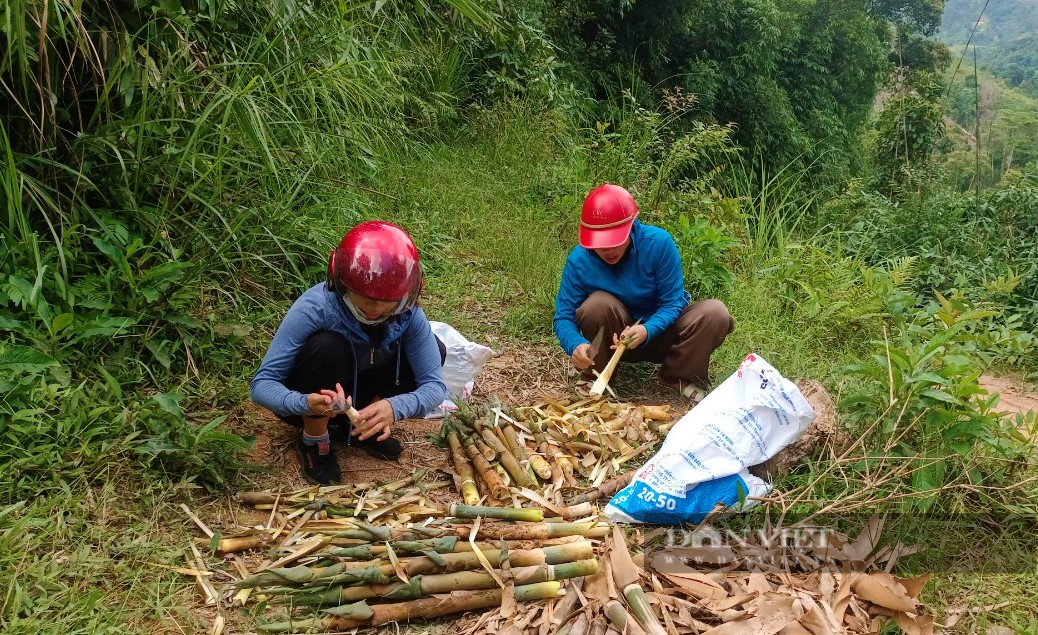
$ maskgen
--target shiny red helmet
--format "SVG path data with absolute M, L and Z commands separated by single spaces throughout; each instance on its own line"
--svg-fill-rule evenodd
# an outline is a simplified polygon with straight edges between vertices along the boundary
M 634 222 L 639 213 L 633 197 L 625 188 L 611 184 L 604 184 L 592 190 L 586 198 L 582 206 L 579 239 L 580 245 L 588 249 L 606 249 L 620 246 L 627 240 Z
M 348 296 L 350 291 L 365 298 L 386 302 L 397 302 L 396 306 L 385 317 L 407 311 L 416 304 L 424 282 L 418 251 L 408 233 L 397 225 L 384 221 L 365 221 L 348 231 L 331 255 L 328 268 L 328 283 L 342 298 L 353 314 L 364 323 L 376 323 L 382 320 L 366 320 Z

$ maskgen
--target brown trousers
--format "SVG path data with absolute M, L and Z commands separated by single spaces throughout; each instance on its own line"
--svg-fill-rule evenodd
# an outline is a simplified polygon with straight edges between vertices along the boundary
M 626 350 L 620 360 L 626 362 L 651 362 L 663 364 L 660 370 L 660 380 L 669 385 L 693 383 L 706 384 L 709 380 L 709 362 L 712 352 L 721 346 L 727 335 L 734 330 L 734 321 L 723 302 L 715 299 L 706 299 L 686 306 L 673 324 L 662 333 L 632 350 Z M 603 291 L 596 291 L 590 295 L 576 311 L 575 317 L 582 334 L 592 343 L 600 330 L 604 333 L 597 352 L 593 358 L 594 368 L 599 371 L 603 369 L 614 352 L 611 348 L 613 334 L 617 334 L 634 322 L 625 306 L 613 295 Z

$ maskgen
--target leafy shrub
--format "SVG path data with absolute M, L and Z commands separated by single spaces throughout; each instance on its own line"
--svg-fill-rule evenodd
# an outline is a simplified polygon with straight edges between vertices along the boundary
M 923 305 L 936 289 L 960 291 L 973 302 L 997 302 L 1009 308 L 1007 320 L 1018 314 L 1024 328 L 1033 332 L 1038 328 L 1038 221 L 1038 189 L 1025 177 L 985 193 L 978 199 L 975 194 L 945 191 L 893 199 L 852 184 L 847 193 L 823 205 L 818 217 L 824 240 L 840 253 L 854 256 L 871 265 L 906 256 L 918 257 L 919 271 L 913 287 L 918 303 Z
M 1000 354 L 1005 342 L 1019 343 L 1019 333 L 1002 323 L 1000 311 L 975 307 L 960 295 L 950 300 L 937 293 L 938 306 L 928 311 L 915 311 L 894 322 L 889 337 L 872 343 L 872 354 L 847 368 L 844 381 L 849 390 L 839 406 L 865 445 L 880 453 L 903 457 L 913 463 L 911 487 L 917 491 L 935 491 L 933 496 L 922 499 L 924 507 L 936 502 L 936 492 L 946 484 L 964 479 L 974 485 L 998 486 L 1010 482 L 1019 466 L 1012 462 L 1027 446 L 1027 439 L 996 410 L 997 396 L 988 396 L 978 383 L 979 376 Z M 992 452 L 1003 461 L 980 464 Z M 1004 333 L 1009 337 L 992 339 L 990 333 Z

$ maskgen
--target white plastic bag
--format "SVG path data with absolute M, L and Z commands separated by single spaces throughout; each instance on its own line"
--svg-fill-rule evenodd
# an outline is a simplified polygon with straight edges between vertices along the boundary
M 635 473 L 630 485 L 616 494 L 606 507 L 605 514 L 614 521 L 671 524 L 701 521 L 719 501 L 731 507 L 743 496 L 763 496 L 771 487 L 749 473 L 746 468 L 763 462 L 797 439 L 814 419 L 815 413 L 796 386 L 759 356 L 751 354 L 744 359 L 738 370 L 674 425 L 657 454 Z
M 494 351 L 488 347 L 471 342 L 453 327 L 445 323 L 430 320 L 431 331 L 446 346 L 446 357 L 443 369 L 443 380 L 447 387 L 449 396 L 440 406 L 425 415 L 425 418 L 442 418 L 446 412 L 453 412 L 459 410 L 453 399 L 469 400 L 474 384 L 474 379 L 488 359 L 494 355 Z

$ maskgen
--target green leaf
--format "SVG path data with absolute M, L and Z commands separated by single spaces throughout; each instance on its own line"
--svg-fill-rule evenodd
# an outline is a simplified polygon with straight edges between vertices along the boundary
M 944 385 L 948 384 L 950 380 L 935 373 L 931 372 L 926 372 L 913 375 L 908 379 L 907 378 L 906 383 L 920 383 L 925 382 L 937 385 Z
M 157 361 L 167 370 L 171 367 L 172 359 L 167 349 L 170 342 L 167 340 L 158 341 L 150 340 L 145 340 L 145 346 L 152 354 Z
M 920 394 L 942 402 L 953 404 L 959 404 L 961 401 L 943 390 L 931 389 L 922 390 Z
M 180 418 L 184 417 L 184 412 L 179 403 L 185 396 L 180 393 L 158 393 L 151 398 L 157 402 L 161 409 L 174 416 Z
M 11 372 L 40 372 L 59 363 L 55 359 L 36 349 L 23 346 L 13 345 L 9 347 L 0 347 L 0 369 L 5 369 Z
M 72 313 L 64 313 L 57 315 L 51 323 L 51 331 L 55 336 L 60 333 L 71 324 L 72 324 L 74 317 Z

